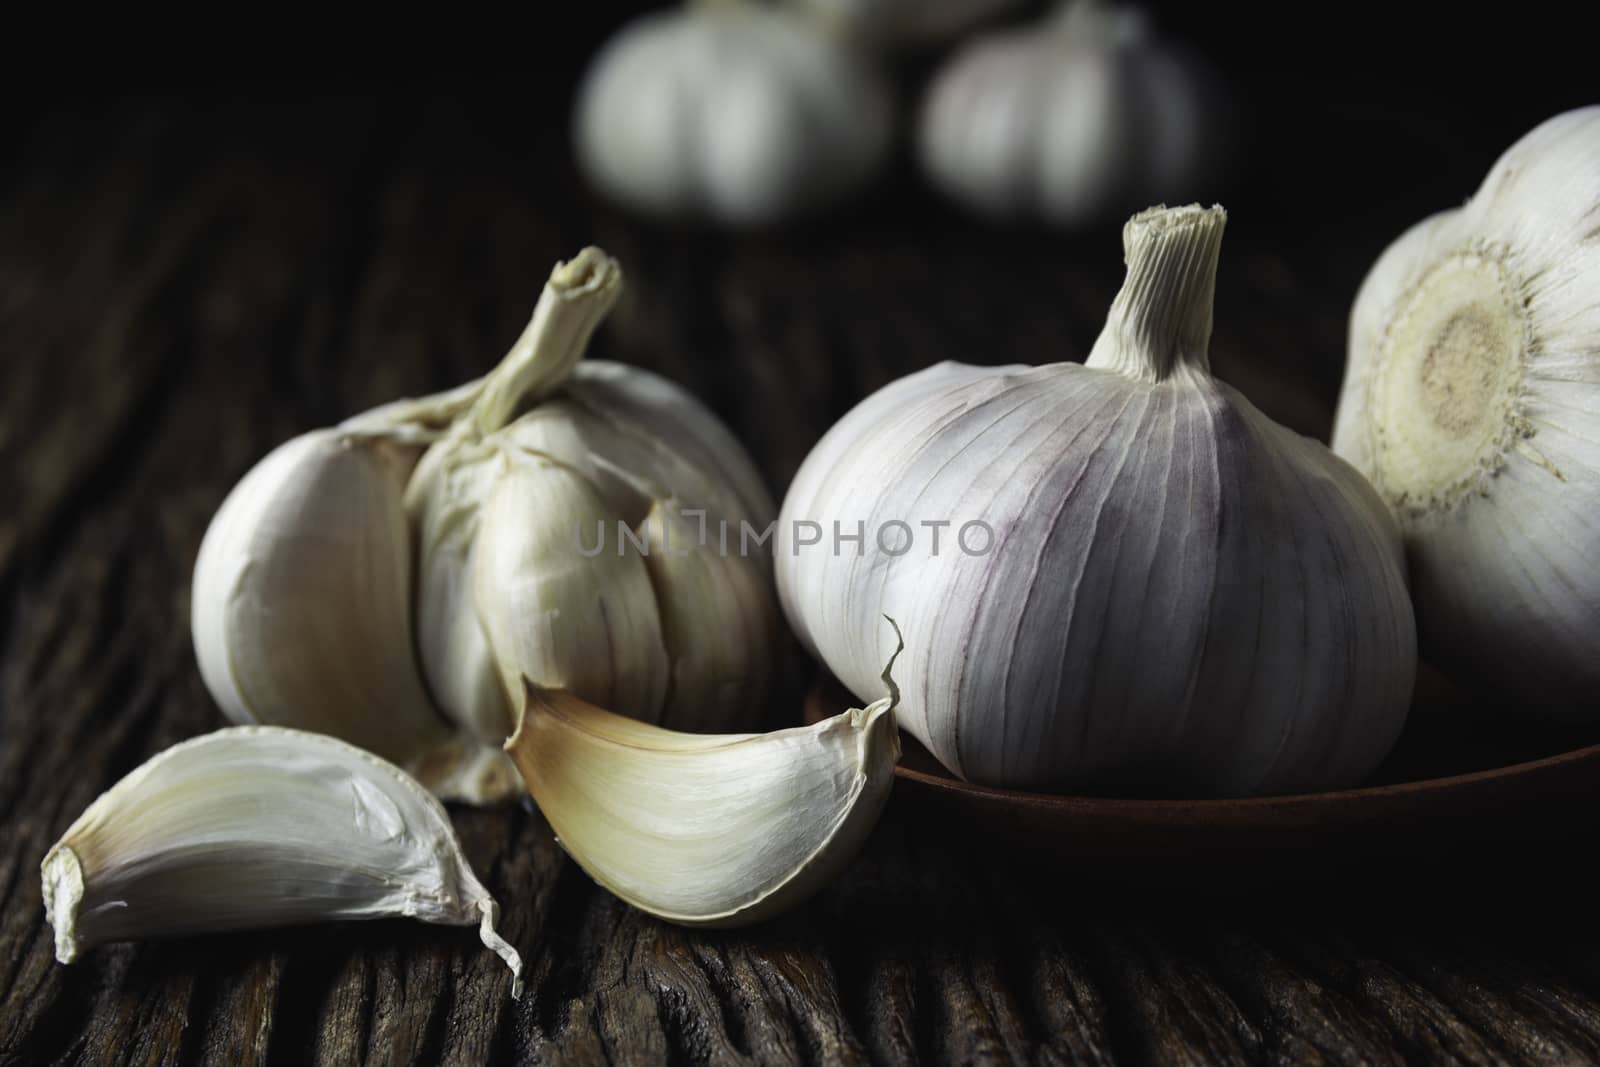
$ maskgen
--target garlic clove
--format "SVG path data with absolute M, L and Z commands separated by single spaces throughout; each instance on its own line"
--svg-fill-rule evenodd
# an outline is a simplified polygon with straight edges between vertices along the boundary
M 822 887 L 852 859 L 876 823 L 889 792 L 900 750 L 893 714 L 900 695 L 884 669 L 891 696 L 809 726 L 762 734 L 708 735 L 678 733 L 613 714 L 569 694 L 528 685 L 521 725 L 507 745 L 538 805 L 564 847 L 594 880 L 638 909 L 682 925 L 728 927 L 757 922 L 791 908 Z
M 53 928 L 57 960 L 70 964 L 84 949 L 103 942 L 275 927 L 314 922 L 407 916 L 445 925 L 478 925 L 481 941 L 504 960 L 513 973 L 512 996 L 520 995 L 521 957 L 494 929 L 499 907 L 472 872 L 440 803 L 397 767 L 342 741 L 319 734 L 273 727 L 233 727 L 178 744 L 136 769 L 87 807 L 40 864 L 46 915 Z
M 566 383 L 565 394 L 631 439 L 653 442 L 656 462 L 648 468 L 653 478 L 679 499 L 720 511 L 730 524 L 746 520 L 760 533 L 776 518 L 777 508 L 750 457 L 733 433 L 699 400 L 672 381 L 642 368 L 601 360 L 586 360 Z
M 429 702 L 414 663 L 410 626 L 411 552 L 394 452 L 383 442 L 320 429 L 294 439 L 270 453 L 233 488 L 206 531 L 195 567 L 191 620 L 197 658 L 205 684 L 225 714 L 235 722 L 279 725 L 325 732 L 417 770 L 427 786 L 448 797 L 482 801 L 510 795 L 516 780 L 504 760 L 457 739 Z
M 715 732 L 736 728 L 766 694 L 770 652 L 776 640 L 776 601 L 772 586 L 771 559 L 764 551 L 743 554 L 736 539 L 720 546 L 715 534 L 669 505 L 658 501 L 643 522 L 647 548 L 644 558 L 659 608 L 663 639 L 672 666 L 662 723 L 676 730 Z
M 622 534 L 601 496 L 579 475 L 550 461 L 514 452 L 501 452 L 496 478 L 481 509 L 473 560 L 474 601 L 509 700 L 520 699 L 523 676 L 542 686 L 567 689 L 588 699 L 602 701 L 628 715 L 656 722 L 660 716 L 669 674 L 655 597 L 638 545 Z
M 430 451 L 412 482 L 412 490 L 425 483 L 430 487 L 419 493 L 415 513 L 421 552 L 415 613 L 419 656 L 426 683 L 440 709 L 475 736 L 498 747 L 514 728 L 512 714 L 487 635 L 480 623 L 473 593 L 473 562 L 480 523 L 479 504 L 493 483 L 498 461 L 493 447 L 457 447 Z

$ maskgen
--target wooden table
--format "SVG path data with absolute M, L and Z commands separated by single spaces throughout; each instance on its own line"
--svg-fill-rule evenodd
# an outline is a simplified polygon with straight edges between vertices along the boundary
M 1353 885 L 1265 889 L 1239 899 L 1139 890 L 1036 870 L 1040 856 L 993 855 L 955 826 L 930 825 L 901 798 L 848 874 L 799 913 L 751 931 L 689 932 L 643 917 L 596 888 L 564 855 L 532 808 L 453 812 L 471 862 L 504 906 L 503 930 L 527 960 L 528 994 L 513 1003 L 504 969 L 467 931 L 397 921 L 101 948 L 68 968 L 53 962 L 36 867 L 51 842 L 100 791 L 161 748 L 222 724 L 192 661 L 187 583 L 200 536 L 227 488 L 275 442 L 381 401 L 451 385 L 488 368 L 520 329 L 552 263 L 595 241 L 623 260 L 629 296 L 597 339 L 596 353 L 657 368 L 706 398 L 747 443 L 774 487 L 783 487 L 818 434 L 852 402 L 898 375 L 944 357 L 986 362 L 1082 357 L 1122 276 L 1114 232 L 1076 238 L 981 229 L 900 183 L 849 216 L 785 233 L 736 238 L 632 222 L 581 193 L 559 137 L 485 140 L 448 99 L 415 89 L 399 100 L 357 93 L 281 107 L 255 94 L 67 104 L 26 129 L 18 165 L 0 172 L 0 1001 L 0 1063 L 715 1062 L 990 1061 L 1178 1063 L 1593 1062 L 1600 1059 L 1600 939 L 1580 865 L 1596 841 L 1471 858 L 1436 884 L 1369 871 Z M 1341 363 L 1345 311 L 1365 267 L 1394 230 L 1332 218 L 1288 236 L 1238 208 L 1225 247 L 1213 354 L 1217 369 L 1289 426 L 1324 433 Z M 774 720 L 798 715 L 798 690 L 774 706 Z

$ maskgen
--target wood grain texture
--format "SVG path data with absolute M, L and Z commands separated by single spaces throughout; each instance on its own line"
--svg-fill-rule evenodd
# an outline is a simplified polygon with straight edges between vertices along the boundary
M 894 804 L 861 859 L 810 906 L 756 930 L 688 932 L 645 917 L 598 890 L 565 856 L 532 806 L 452 813 L 471 863 L 504 907 L 503 931 L 527 961 L 528 993 L 512 1002 L 504 969 L 468 932 L 396 921 L 99 948 L 70 968 L 53 963 L 36 868 L 47 847 L 100 791 L 167 744 L 222 725 L 194 667 L 187 628 L 189 571 L 207 521 L 230 485 L 277 441 L 384 400 L 448 386 L 488 368 L 522 326 L 551 264 L 592 240 L 622 258 L 630 289 L 595 350 L 672 375 L 715 406 L 781 489 L 819 433 L 866 392 L 937 359 L 1038 362 L 1084 354 L 1122 274 L 1114 233 L 1075 239 L 978 229 L 925 197 L 888 193 L 838 220 L 786 233 L 737 237 L 637 223 L 582 194 L 557 144 L 509 131 L 559 131 L 562 100 L 524 88 L 513 107 L 496 91 L 273 99 L 262 93 L 70 103 L 24 128 L 18 167 L 0 174 L 0 821 L 0 1064 L 597 1063 L 1579 1063 L 1600 1061 L 1600 930 L 1549 854 L 1489 857 L 1406 907 L 1377 907 L 1391 887 L 1206 900 L 1063 880 Z M 1342 242 L 1300 232 L 1286 248 L 1237 209 L 1223 262 L 1214 364 L 1270 413 L 1304 432 L 1325 432 L 1341 357 L 1343 311 L 1380 236 Z M 1537 893 L 1533 904 L 1478 893 L 1494 873 Z M 502 109 L 463 126 L 459 108 Z M 801 687 L 772 719 L 798 716 Z

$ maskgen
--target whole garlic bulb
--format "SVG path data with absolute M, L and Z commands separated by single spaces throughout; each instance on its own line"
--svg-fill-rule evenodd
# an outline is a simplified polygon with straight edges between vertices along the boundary
M 948 38 L 993 15 L 1018 6 L 1019 0 L 941 0 L 932 4 L 926 0 L 793 0 L 796 6 L 818 18 L 825 25 L 850 38 L 883 45 L 912 44 Z
M 890 616 L 904 629 L 899 721 L 957 775 L 982 783 L 1051 791 L 1158 789 L 1235 795 L 1346 785 L 1370 773 L 1392 746 L 1407 712 L 1415 666 L 1415 633 L 1397 527 L 1357 471 L 1319 444 L 1279 426 L 1210 373 L 1207 351 L 1224 211 L 1189 207 L 1140 213 L 1125 228 L 1127 279 L 1086 364 L 992 367 L 944 363 L 890 384 L 844 416 L 806 458 L 783 504 L 777 559 L 779 598 L 802 641 L 855 693 L 874 693 L 886 650 L 879 617 Z
M 918 144 L 925 170 L 946 193 L 990 215 L 1044 218 L 1067 226 L 1119 218 L 1141 204 L 1194 197 L 1214 173 L 1221 130 L 1212 77 L 1193 57 L 1154 38 L 1140 10 L 1104 7 L 1092 0 L 1071 0 L 1042 26 L 987 34 L 963 46 L 936 77 L 925 99 Z
M 1347 371 L 1333 438 L 1334 449 L 1364 471 L 1397 515 L 1410 553 L 1421 637 L 1430 655 L 1543 698 L 1526 705 L 1545 714 L 1594 717 L 1600 696 L 1600 368 L 1600 106 L 1554 117 L 1525 136 L 1497 161 L 1470 202 L 1419 222 L 1390 246 L 1371 269 L 1352 310 Z
M 600 361 L 580 362 L 591 336 L 621 292 L 621 270 L 615 261 L 593 247 L 554 270 L 525 333 L 413 471 L 404 500 L 420 545 L 416 625 L 424 678 L 445 715 L 496 747 L 515 730 L 524 678 L 632 717 L 694 730 L 729 729 L 761 702 L 779 624 L 767 549 L 740 537 L 745 526 L 763 537 L 776 510 L 753 465 L 729 431 L 685 391 L 645 370 Z
M 595 58 L 579 91 L 574 122 L 578 160 L 591 181 L 603 191 L 635 207 L 664 215 L 701 215 L 736 224 L 771 223 L 838 198 L 866 180 L 887 155 L 891 102 L 886 88 L 852 51 L 821 33 L 802 16 L 749 3 L 699 3 L 682 10 L 652 14 L 627 25 Z

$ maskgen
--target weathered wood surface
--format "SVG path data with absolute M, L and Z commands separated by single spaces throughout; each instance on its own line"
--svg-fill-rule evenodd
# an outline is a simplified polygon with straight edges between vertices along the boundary
M 504 931 L 528 961 L 528 994 L 511 1002 L 504 968 L 465 931 L 395 921 L 99 949 L 69 968 L 52 961 L 36 867 L 47 847 L 97 793 L 162 747 L 221 724 L 194 667 L 187 625 L 189 571 L 205 524 L 230 484 L 274 442 L 375 403 L 452 384 L 486 368 L 519 330 L 551 262 L 595 241 L 623 258 L 630 295 L 597 342 L 601 354 L 659 368 L 708 399 L 747 442 L 775 488 L 785 484 L 816 435 L 852 401 L 899 374 L 944 357 L 989 362 L 1082 355 L 1121 276 L 1114 234 L 1069 241 L 924 222 L 937 205 L 876 203 L 848 220 L 784 235 L 736 239 L 630 223 L 577 192 L 560 145 L 486 145 L 458 129 L 450 106 L 418 93 L 401 109 L 341 97 L 284 112 L 244 100 L 69 105 L 22 130 L 15 165 L 0 171 L 0 970 L 0 1063 L 777 1062 L 1320 1063 L 1600 1061 L 1600 933 L 1584 899 L 1571 907 L 1551 855 L 1488 856 L 1417 906 L 1383 903 L 1401 885 L 1368 880 L 1358 896 L 1266 892 L 1241 902 L 1126 893 L 1031 871 L 1025 857 L 990 857 L 955 828 L 926 825 L 899 803 L 846 877 L 798 914 L 752 931 L 694 933 L 649 920 L 599 891 L 565 857 L 533 810 L 454 812 L 469 858 L 505 908 Z M 1350 294 L 1384 235 L 1344 234 L 1312 253 L 1313 232 L 1286 248 L 1239 216 L 1226 248 L 1215 354 L 1217 368 L 1283 421 L 1312 433 L 1326 429 Z M 1479 879 L 1500 872 L 1533 886 L 1536 904 L 1489 898 Z

